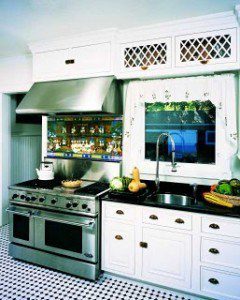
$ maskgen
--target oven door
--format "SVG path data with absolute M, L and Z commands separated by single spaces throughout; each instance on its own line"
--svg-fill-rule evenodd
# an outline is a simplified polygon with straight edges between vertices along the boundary
M 14 206 L 12 206 L 7 209 L 7 211 L 9 215 L 9 221 L 10 227 L 9 236 L 10 242 L 13 242 L 19 244 L 30 246 L 34 246 L 34 219 L 33 215 L 34 211 L 33 210 L 22 207 Z
M 35 247 L 39 249 L 72 257 L 96 263 L 98 260 L 98 218 L 96 218 L 58 213 L 40 211 L 38 215 L 35 215 Z

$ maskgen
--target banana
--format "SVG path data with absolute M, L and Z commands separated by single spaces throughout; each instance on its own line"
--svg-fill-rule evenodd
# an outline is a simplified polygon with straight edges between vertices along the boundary
M 226 207 L 231 208 L 233 207 L 233 204 L 225 201 L 216 196 L 211 194 L 212 193 L 204 193 L 203 196 L 206 201 L 210 203 Z

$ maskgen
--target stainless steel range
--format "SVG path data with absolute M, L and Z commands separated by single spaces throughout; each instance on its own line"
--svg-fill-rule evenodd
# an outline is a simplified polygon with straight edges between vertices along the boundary
M 99 198 L 108 193 L 108 184 L 104 183 L 89 181 L 83 181 L 82 187 L 75 190 L 71 190 L 62 188 L 60 180 L 40 181 L 42 180 L 31 180 L 10 187 L 10 205 L 8 209 L 10 225 L 10 239 L 9 252 L 12 257 L 52 268 L 86 278 L 94 280 L 98 277 L 100 270 L 100 252 L 99 231 L 100 225 L 99 206 Z

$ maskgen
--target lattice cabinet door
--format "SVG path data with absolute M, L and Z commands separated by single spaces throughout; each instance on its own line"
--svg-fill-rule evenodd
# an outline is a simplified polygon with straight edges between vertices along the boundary
M 236 27 L 232 29 L 222 30 L 212 32 L 208 32 L 181 36 L 176 37 L 176 66 L 190 66 L 205 65 L 227 63 L 233 63 L 237 61 L 237 32 Z
M 128 43 L 121 44 L 121 71 L 127 72 L 130 71 L 144 71 L 148 70 L 161 69 L 171 67 L 171 38 L 162 38 L 164 39 L 151 40 L 138 42 Z

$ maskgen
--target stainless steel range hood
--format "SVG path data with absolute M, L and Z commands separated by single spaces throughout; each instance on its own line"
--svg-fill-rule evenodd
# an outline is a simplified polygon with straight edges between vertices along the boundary
M 110 77 L 104 77 L 81 79 L 59 81 L 35 83 L 23 99 L 15 111 L 19 114 L 45 114 L 68 113 L 95 112 L 122 114 L 122 106 L 121 87 L 119 82 L 112 76 Z

